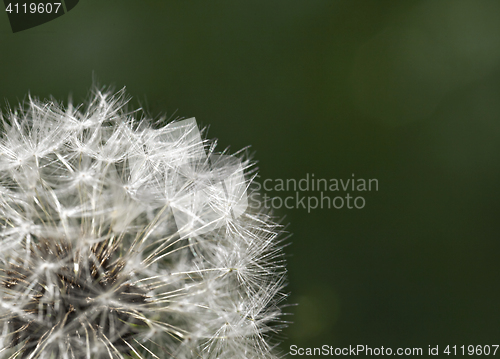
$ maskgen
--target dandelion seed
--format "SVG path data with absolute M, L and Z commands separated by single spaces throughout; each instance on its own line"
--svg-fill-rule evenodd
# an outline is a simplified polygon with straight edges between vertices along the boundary
M 203 140 L 194 119 L 173 122 L 155 130 L 146 119 L 137 119 L 137 112 L 125 111 L 127 99 L 123 90 L 114 95 L 96 90 L 88 106 L 63 106 L 30 98 L 25 107 L 2 116 L 3 133 L 0 141 L 0 356 L 13 359 L 170 358 L 275 358 L 272 335 L 282 328 L 280 304 L 286 297 L 283 292 L 285 273 L 281 244 L 282 229 L 264 212 L 246 208 L 252 162 L 245 158 L 214 153 L 214 142 Z

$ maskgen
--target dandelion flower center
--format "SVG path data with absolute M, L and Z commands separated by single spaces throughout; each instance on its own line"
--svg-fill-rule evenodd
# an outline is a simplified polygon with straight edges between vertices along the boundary
M 275 334 L 287 324 L 280 319 L 286 271 L 282 248 L 283 230 L 262 206 L 249 206 L 255 170 L 243 151 L 232 155 L 214 152 L 216 141 L 204 139 L 194 118 L 152 125 L 152 120 L 125 109 L 128 100 L 123 90 L 115 94 L 95 90 L 90 102 L 79 107 L 31 98 L 17 110 L 0 115 L 3 130 L 0 139 L 0 356 L 12 359 L 51 359 L 276 358 Z
M 13 333 L 11 347 L 23 342 L 26 348 L 22 357 L 28 357 L 42 339 L 55 331 L 67 336 L 61 339 L 72 347 L 99 346 L 102 340 L 110 340 L 109 344 L 121 352 L 131 352 L 125 342 L 137 334 L 144 324 L 133 311 L 140 314 L 140 306 L 146 303 L 147 297 L 142 289 L 126 283 L 127 277 L 122 272 L 124 266 L 120 258 L 112 258 L 113 250 L 102 243 L 98 243 L 84 253 L 80 250 L 74 251 L 68 243 L 50 240 L 42 240 L 30 248 L 30 257 L 23 263 L 11 263 L 5 273 L 4 286 L 8 291 L 15 314 L 9 324 L 9 331 Z M 56 347 L 53 354 L 62 356 Z

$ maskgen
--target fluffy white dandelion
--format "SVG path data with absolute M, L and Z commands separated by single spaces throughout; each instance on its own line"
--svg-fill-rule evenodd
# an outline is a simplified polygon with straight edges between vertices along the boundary
M 251 175 L 251 162 L 243 156 L 215 155 L 215 141 L 203 140 L 194 119 L 172 122 L 161 128 L 152 128 L 150 120 L 138 118 L 137 112 L 126 112 L 127 99 L 123 90 L 114 95 L 96 90 L 89 104 L 77 108 L 31 98 L 20 109 L 2 115 L 3 132 L 0 144 L 0 358 L 76 359 L 108 358 L 274 358 L 272 335 L 282 327 L 280 304 L 285 297 L 282 292 L 285 271 L 280 236 L 281 229 L 265 212 L 247 207 Z

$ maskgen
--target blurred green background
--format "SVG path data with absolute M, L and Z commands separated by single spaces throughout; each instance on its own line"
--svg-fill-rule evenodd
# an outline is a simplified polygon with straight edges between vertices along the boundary
M 365 193 L 365 209 L 277 210 L 276 214 L 285 218 L 293 235 L 287 248 L 290 302 L 299 304 L 286 309 L 293 324 L 283 332 L 281 349 L 287 353 L 289 346 L 352 345 L 426 348 L 430 345 L 500 344 L 499 234 L 500 179 L 500 1 L 354 1 L 350 0 L 210 1 L 118 1 L 82 0 L 70 13 L 38 27 L 12 34 L 6 14 L 0 15 L 0 99 L 14 105 L 29 93 L 43 98 L 51 95 L 61 100 L 85 101 L 94 75 L 102 85 L 126 86 L 134 104 L 143 106 L 153 115 L 195 116 L 201 125 L 210 125 L 208 136 L 219 138 L 220 151 L 230 144 L 232 152 L 251 144 L 262 178 L 300 179 L 313 172 L 316 178 L 377 178 L 380 190 Z

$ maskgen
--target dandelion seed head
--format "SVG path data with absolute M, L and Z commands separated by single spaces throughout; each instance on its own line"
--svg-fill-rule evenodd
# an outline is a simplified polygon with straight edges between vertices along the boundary
M 203 139 L 195 119 L 184 119 L 153 127 L 152 121 L 135 111 L 126 111 L 128 99 L 123 89 L 116 94 L 95 90 L 88 104 L 63 106 L 52 101 L 41 101 L 32 97 L 17 110 L 0 115 L 3 129 L 0 144 L 0 356 L 11 359 L 167 358 L 275 358 L 274 336 L 284 325 L 280 305 L 284 299 L 285 271 L 282 248 L 283 230 L 263 209 L 249 208 L 248 201 L 252 163 L 242 154 L 215 153 L 215 142 Z

